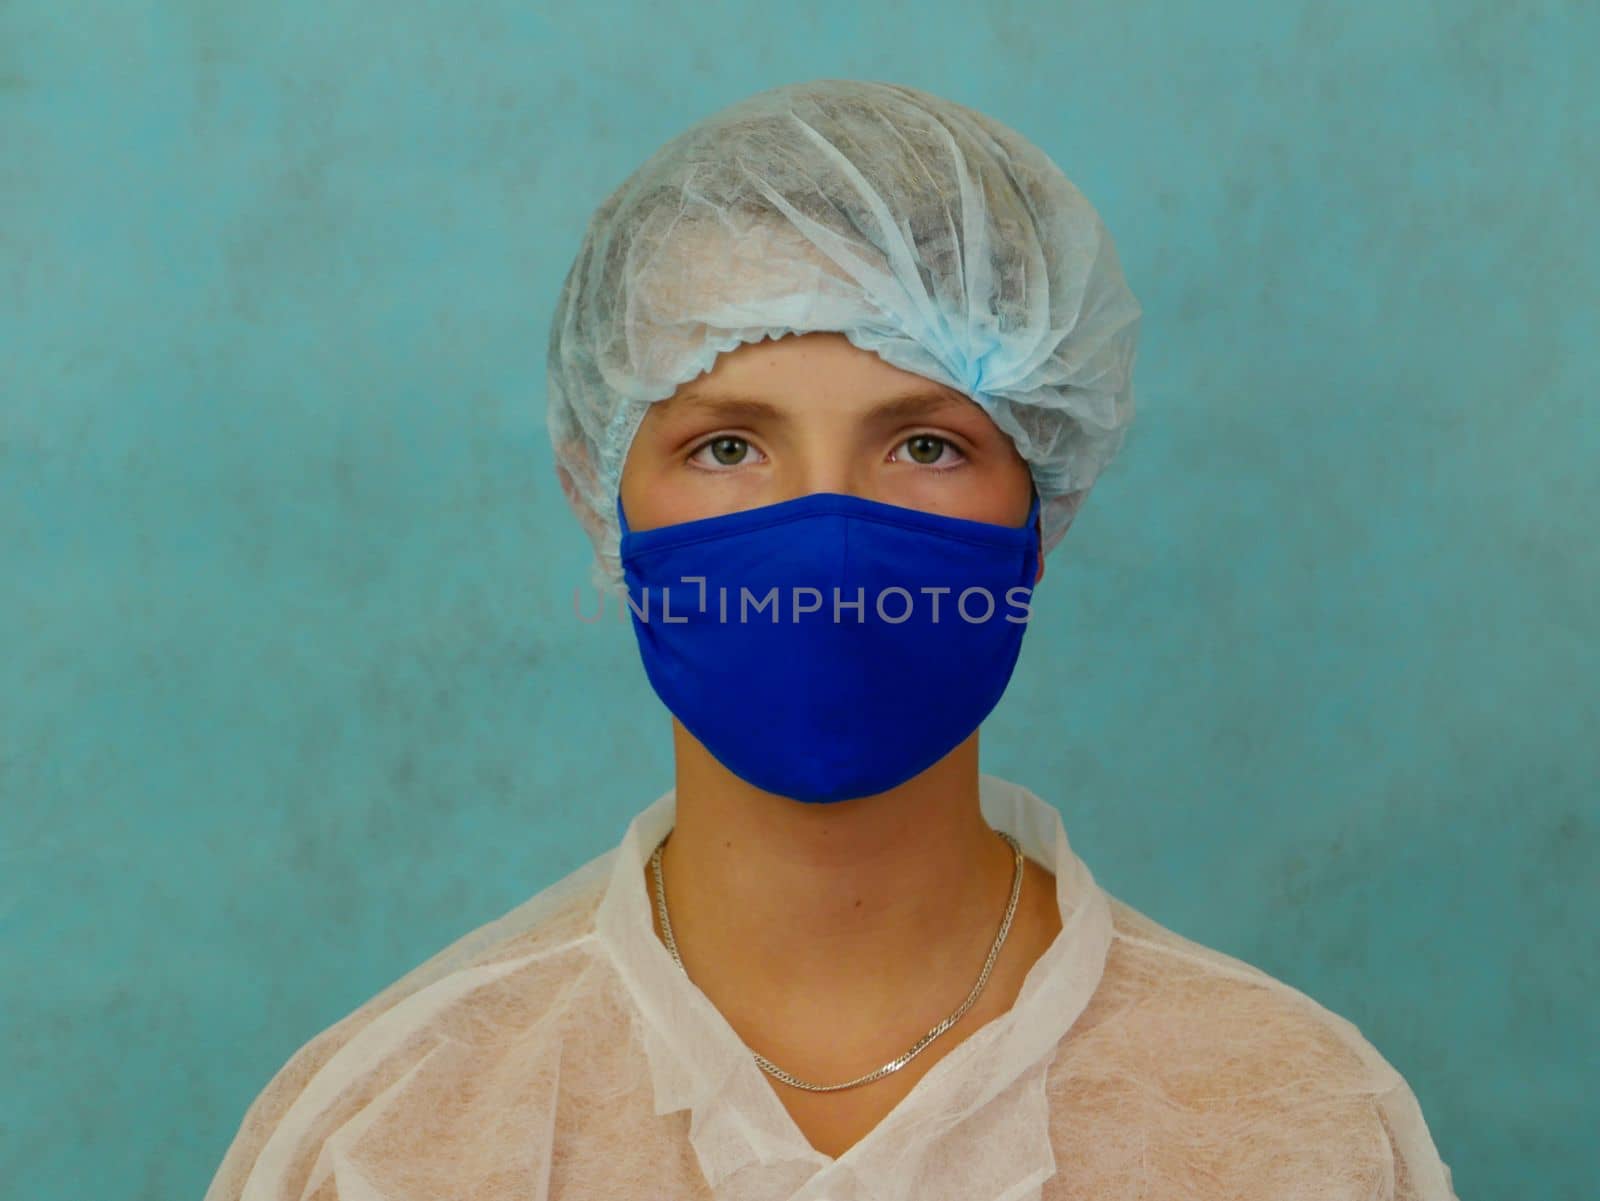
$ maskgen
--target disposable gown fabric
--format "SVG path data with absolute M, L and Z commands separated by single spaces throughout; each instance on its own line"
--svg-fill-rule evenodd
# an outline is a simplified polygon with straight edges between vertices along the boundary
M 792 333 L 834 331 L 893 365 L 956 389 L 983 407 L 1028 463 L 1039 491 L 1044 551 L 1059 543 L 1093 483 L 1120 448 L 1136 408 L 1132 380 L 1141 308 L 1126 283 L 1113 241 L 1092 204 L 1044 153 L 1013 130 L 972 109 L 902 85 L 821 79 L 762 92 L 708 117 L 663 146 L 609 195 L 593 214 L 558 301 L 547 348 L 547 421 L 562 489 L 596 547 L 595 584 L 620 590 L 619 534 L 614 505 L 626 453 L 648 407 L 711 368 L 724 350 Z
M 1454 1201 L 1452 1186 L 1411 1088 L 1352 1024 L 1263 972 L 1174 934 L 1104 892 L 1072 850 L 1056 810 L 1017 784 L 981 776 L 982 814 L 1054 875 L 1062 930 L 1029 972 L 1011 1009 L 966 1036 L 862 1139 L 835 1158 L 811 1148 L 735 1031 L 672 959 L 653 931 L 643 865 L 675 819 L 670 790 L 636 816 L 619 845 L 437 955 L 298 1050 L 252 1104 L 206 1195 L 208 1201 L 432 1201 L 449 1196 L 485 1201 L 701 1201 L 1134 1201 Z

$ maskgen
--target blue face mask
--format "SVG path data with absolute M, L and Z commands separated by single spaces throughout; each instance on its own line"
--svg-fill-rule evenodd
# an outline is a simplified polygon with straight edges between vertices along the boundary
M 1039 553 L 1037 494 L 1021 528 L 945 516 L 838 493 L 812 493 L 775 504 L 643 531 L 630 532 L 618 498 L 622 561 L 632 619 L 647 677 L 664 704 L 721 765 L 759 789 L 806 803 L 829 803 L 885 792 L 927 769 L 967 738 L 997 704 L 1013 672 L 1026 626 Z

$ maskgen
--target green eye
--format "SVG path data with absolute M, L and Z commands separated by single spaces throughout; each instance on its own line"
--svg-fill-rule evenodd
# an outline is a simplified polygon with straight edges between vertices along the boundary
M 715 438 L 708 445 L 716 461 L 727 466 L 736 465 L 744 459 L 748 450 L 748 443 L 743 439 L 730 436 Z
M 918 463 L 927 464 L 937 462 L 948 443 L 944 439 L 931 435 L 916 435 L 907 439 L 905 445 L 908 449 L 911 458 Z

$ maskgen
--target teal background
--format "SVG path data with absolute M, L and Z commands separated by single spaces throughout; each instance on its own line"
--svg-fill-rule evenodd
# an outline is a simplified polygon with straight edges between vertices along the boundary
M 0 12 L 0 1180 L 31 1201 L 199 1197 L 253 1097 L 294 1049 L 429 954 L 616 844 L 628 819 L 671 784 L 669 733 L 625 626 L 573 620 L 590 550 L 556 488 L 542 414 L 545 328 L 589 211 L 650 151 L 692 121 L 754 90 L 823 75 L 904 81 L 987 111 L 1043 145 L 1103 213 L 1146 313 L 1130 439 L 1051 559 L 1016 680 L 985 730 L 985 765 L 1052 800 L 1100 882 L 1163 924 L 1264 968 L 1356 1023 L 1412 1084 L 1463 1198 L 1594 1196 L 1600 629 L 1595 420 L 1600 6 L 1583 3 L 1056 2 L 732 5 L 433 3 L 9 1 Z

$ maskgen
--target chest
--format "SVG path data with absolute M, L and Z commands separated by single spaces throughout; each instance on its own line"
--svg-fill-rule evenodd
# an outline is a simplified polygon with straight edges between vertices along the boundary
M 853 1089 L 830 1092 L 816 1092 L 798 1089 L 774 1079 L 768 1079 L 783 1105 L 809 1144 L 820 1152 L 837 1159 L 879 1125 L 939 1060 L 960 1042 L 955 1037 L 959 1026 L 953 1028 L 903 1068 L 887 1077 Z M 950 1044 L 934 1054 L 938 1044 L 947 1040 Z

